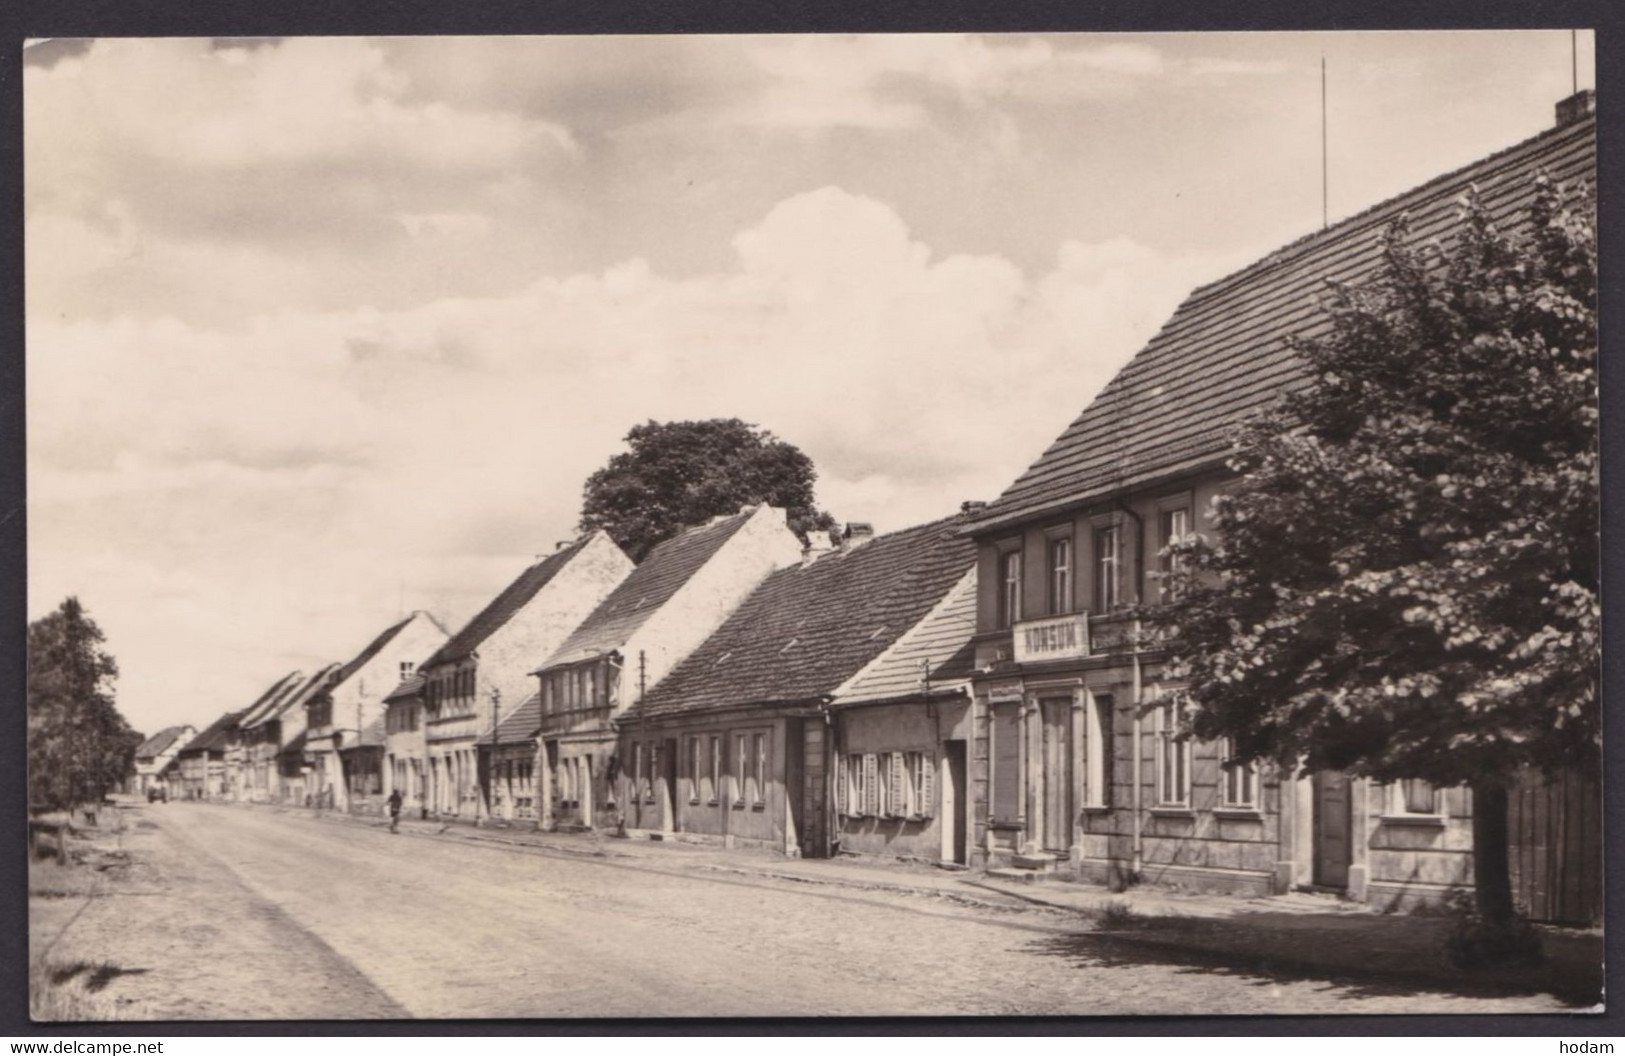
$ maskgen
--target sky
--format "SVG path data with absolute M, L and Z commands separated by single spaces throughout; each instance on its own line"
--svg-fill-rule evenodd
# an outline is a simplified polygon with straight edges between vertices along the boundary
M 405 611 L 427 609 L 454 631 L 537 557 L 575 534 L 583 483 L 642 421 L 739 416 L 802 448 L 817 465 L 819 503 L 839 518 L 898 530 L 998 495 L 1047 445 L 1190 292 L 1321 226 L 1321 60 L 1326 60 L 1326 209 L 1333 221 L 1548 128 L 1575 75 L 1569 31 L 1400 33 L 185 39 L 48 40 L 28 47 L 24 70 L 29 618 L 77 594 L 120 664 L 119 707 L 139 730 L 206 722 L 248 703 L 283 673 L 347 659 Z M 1579 34 L 1578 85 L 1593 86 L 1593 46 Z

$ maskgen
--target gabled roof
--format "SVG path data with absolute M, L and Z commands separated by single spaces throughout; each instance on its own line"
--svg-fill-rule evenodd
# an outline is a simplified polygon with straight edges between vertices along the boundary
M 768 704 L 808 702 L 829 696 L 930 612 L 974 564 L 974 545 L 957 530 L 962 519 L 956 516 L 879 537 L 859 546 L 772 573 L 721 627 L 628 711 L 629 717 L 654 717 L 698 710 Z
M 1390 222 L 1408 213 L 1414 237 L 1442 234 L 1459 216 L 1461 196 L 1475 185 L 1490 216 L 1503 221 L 1526 207 L 1535 193 L 1534 177 L 1542 170 L 1558 181 L 1595 180 L 1595 117 L 1587 117 L 1552 130 L 1451 173 L 1297 241 L 1230 276 L 1195 290 L 1144 348 L 1110 380 L 1089 405 L 1018 479 L 977 515 L 969 530 L 980 533 L 1042 514 L 1103 499 L 1121 491 L 1218 463 L 1228 454 L 1236 424 L 1268 408 L 1282 392 L 1304 383 L 1304 364 L 1287 346 L 1288 337 L 1312 338 L 1327 332 L 1326 315 L 1314 302 L 1328 281 L 1359 282 L 1372 276 L 1381 263 L 1381 239 Z
M 966 685 L 974 669 L 974 647 L 972 639 L 976 629 L 976 571 L 974 566 L 962 576 L 936 606 L 891 646 L 837 691 L 833 706 L 893 700 Z
M 439 664 L 457 661 L 472 655 L 487 638 L 503 626 L 541 591 L 598 533 L 585 535 L 529 567 L 421 665 L 425 669 Z
M 363 667 L 394 639 L 399 633 L 420 616 L 425 617 L 445 634 L 445 628 L 429 613 L 423 610 L 416 610 L 397 623 L 387 628 L 376 637 L 359 653 L 339 670 L 328 687 L 329 691 L 335 689 Z
M 543 664 L 541 669 L 597 656 L 622 647 L 645 621 L 660 609 L 715 553 L 747 523 L 757 509 L 749 506 L 734 515 L 715 518 L 706 524 L 692 527 L 657 545 Z
M 170 749 L 176 741 L 189 727 L 185 726 L 173 726 L 164 729 L 150 737 L 139 745 L 134 756 L 138 759 L 153 759 Z
M 280 695 L 244 724 L 245 728 L 259 725 L 301 708 L 307 701 L 326 688 L 341 666 L 335 662 L 320 669 L 297 687 Z
M 255 702 L 242 712 L 241 723 L 245 728 L 256 724 L 264 713 L 274 707 L 289 694 L 293 693 L 302 683 L 304 673 L 294 670 L 271 685 Z
M 533 692 L 499 721 L 497 728 L 497 742 L 505 744 L 530 740 L 541 727 L 541 713 L 540 694 Z M 488 731 L 477 739 L 477 745 L 491 745 L 494 741 Z
M 413 698 L 421 695 L 426 682 L 425 678 L 421 673 L 413 672 L 383 698 L 386 703 Z
M 218 718 L 182 749 L 180 755 L 190 755 L 216 751 L 224 751 L 231 737 L 237 729 L 238 721 L 244 713 L 243 711 L 228 711 Z

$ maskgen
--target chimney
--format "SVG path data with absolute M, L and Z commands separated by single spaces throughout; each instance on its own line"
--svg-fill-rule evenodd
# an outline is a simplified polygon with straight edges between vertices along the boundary
M 1584 89 L 1556 103 L 1556 127 L 1567 126 L 1595 113 L 1595 91 L 1591 89 Z
M 983 511 L 988 505 L 986 501 L 982 500 L 967 500 L 961 503 L 960 512 L 962 516 L 973 516 Z
M 875 535 L 872 523 L 864 522 L 847 522 L 841 540 L 842 549 L 855 549 L 871 541 Z
M 836 540 L 832 532 L 816 531 L 808 532 L 808 540 L 802 551 L 801 567 L 808 567 L 822 556 L 831 552 L 836 548 Z

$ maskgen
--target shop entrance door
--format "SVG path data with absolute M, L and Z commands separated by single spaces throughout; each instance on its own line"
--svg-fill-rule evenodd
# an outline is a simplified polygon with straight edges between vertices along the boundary
M 1043 844 L 1045 849 L 1055 853 L 1069 853 L 1073 834 L 1071 733 L 1072 717 L 1071 701 L 1068 697 L 1041 700 L 1042 721 Z

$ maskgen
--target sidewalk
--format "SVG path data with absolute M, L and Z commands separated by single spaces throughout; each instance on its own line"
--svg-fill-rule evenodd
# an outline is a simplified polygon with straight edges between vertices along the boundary
M 1447 965 L 1441 949 L 1454 921 L 1444 916 L 1385 915 L 1326 895 L 1296 894 L 1264 898 L 1189 894 L 1160 888 L 1137 888 L 1117 895 L 1101 887 L 1059 880 L 1024 883 L 926 864 L 849 858 L 793 859 L 760 849 L 729 849 L 680 839 L 618 838 L 597 833 L 544 833 L 525 828 L 477 827 L 464 823 L 402 819 L 402 835 L 534 848 L 554 853 L 636 862 L 642 867 L 674 872 L 702 871 L 941 898 L 962 904 L 1007 911 L 1022 909 L 1053 914 L 1079 931 L 1061 943 L 1086 963 L 1125 958 L 1181 961 L 1211 969 L 1301 977 L 1356 978 L 1374 985 L 1403 989 L 1421 984 L 1483 995 L 1541 992 L 1557 995 L 1581 1010 L 1601 1002 L 1603 943 L 1601 930 L 1542 928 L 1547 962 L 1535 969 L 1466 972 Z M 278 808 L 317 815 L 320 820 L 388 828 L 384 818 Z

